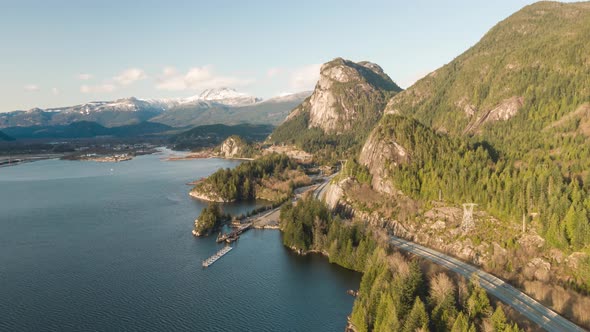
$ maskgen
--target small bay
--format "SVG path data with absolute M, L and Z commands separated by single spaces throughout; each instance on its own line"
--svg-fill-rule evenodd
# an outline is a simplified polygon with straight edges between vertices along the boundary
M 201 268 L 201 261 L 220 249 L 214 237 L 196 239 L 190 233 L 193 222 L 205 204 L 189 197 L 186 183 L 207 175 L 222 167 L 235 167 L 239 162 L 215 159 L 164 161 L 165 154 L 154 154 L 119 163 L 105 163 L 47 160 L 0 169 L 0 331 L 151 331 L 174 330 L 209 331 L 343 331 L 354 300 L 345 290 L 358 288 L 361 275 L 328 263 L 326 258 L 318 256 L 299 257 L 282 246 L 279 232 L 275 230 L 250 230 L 242 236 L 231 252 L 207 269 Z M 226 212 L 241 213 L 253 208 L 255 204 L 233 204 L 225 207 Z

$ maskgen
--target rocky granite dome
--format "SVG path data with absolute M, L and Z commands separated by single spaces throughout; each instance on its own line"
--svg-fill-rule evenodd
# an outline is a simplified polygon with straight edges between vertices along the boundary
M 226 158 L 238 158 L 243 157 L 247 151 L 248 147 L 248 143 L 238 136 L 234 135 L 229 137 L 220 144 L 219 149 L 219 156 Z
M 314 91 L 309 100 L 296 109 L 289 117 L 292 118 L 306 112 L 310 113 L 308 128 L 321 128 L 325 133 L 338 134 L 349 132 L 360 122 L 368 121 L 380 116 L 384 102 L 385 92 L 398 92 L 402 90 L 385 74 L 380 66 L 366 61 L 357 63 L 338 58 L 323 65 L 320 70 L 320 76 Z
M 327 159 L 341 156 L 344 151 L 363 141 L 367 134 L 382 116 L 387 100 L 401 90 L 383 70 L 379 65 L 365 61 L 356 63 L 342 58 L 337 58 L 321 66 L 320 77 L 312 94 L 291 112 L 283 124 L 271 135 L 270 140 L 275 143 L 281 143 L 294 144 L 298 147 L 308 152 L 317 152 L 323 149 Z M 329 146 L 333 147 L 337 151 L 325 151 Z
M 312 95 L 309 104 L 309 127 L 317 127 L 328 133 L 335 133 L 339 134 L 350 131 L 363 116 L 373 117 L 374 114 L 367 114 L 367 110 L 357 106 L 364 100 L 374 100 L 379 102 L 384 91 L 402 91 L 399 87 L 388 77 L 378 65 L 368 62 L 356 63 L 339 58 L 323 65 L 320 70 L 320 78 Z M 381 108 L 377 107 L 374 111 L 381 113 Z

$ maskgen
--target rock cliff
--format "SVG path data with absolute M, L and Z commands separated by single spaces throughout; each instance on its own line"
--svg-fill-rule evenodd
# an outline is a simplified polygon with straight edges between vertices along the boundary
M 231 136 L 224 140 L 219 147 L 219 156 L 226 158 L 238 158 L 243 156 L 247 147 L 247 143 L 242 139 L 238 136 Z
M 294 144 L 308 152 L 317 152 L 328 144 L 345 150 L 357 143 L 362 142 L 368 133 L 380 119 L 386 104 L 390 97 L 401 91 L 400 87 L 396 85 L 380 66 L 370 62 L 353 62 L 339 57 L 322 65 L 320 71 L 320 77 L 311 96 L 292 111 L 283 124 L 277 128 L 270 138 L 273 143 Z M 333 139 L 325 139 L 331 135 Z
M 309 128 L 320 128 L 327 133 L 343 133 L 351 130 L 364 114 L 369 105 L 362 105 L 366 102 L 375 101 L 379 104 L 374 110 L 379 116 L 383 110 L 382 99 L 384 91 L 393 91 L 398 92 L 402 90 L 383 72 L 382 67 L 370 62 L 355 62 L 338 58 L 323 65 L 320 70 L 320 78 L 312 95 L 309 102 Z

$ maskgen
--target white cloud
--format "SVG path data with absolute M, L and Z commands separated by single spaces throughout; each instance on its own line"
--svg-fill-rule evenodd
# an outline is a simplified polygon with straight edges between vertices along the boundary
M 255 80 L 228 76 L 215 75 L 213 66 L 209 65 L 206 65 L 201 67 L 194 67 L 189 69 L 186 73 L 182 73 L 173 67 L 167 67 L 163 68 L 162 74 L 156 78 L 156 88 L 160 90 L 169 90 L 173 91 L 190 90 L 202 90 L 210 88 L 243 86 L 251 83 Z
M 147 77 L 146 73 L 142 70 L 138 68 L 130 68 L 126 70 L 125 70 L 120 74 L 114 77 L 113 78 L 114 81 L 121 85 L 129 85 L 137 81 L 145 79 Z
M 106 84 L 94 85 L 82 85 L 80 88 L 80 92 L 85 93 L 102 93 L 111 92 L 115 90 L 116 86 L 112 84 L 108 83 L 104 83 Z
M 78 77 L 79 80 L 89 80 L 93 78 L 93 75 L 92 74 L 84 73 L 83 74 L 79 74 Z
M 321 64 L 312 64 L 308 65 L 294 69 L 295 70 L 290 71 L 290 85 L 291 89 L 295 91 L 299 91 L 312 90 L 317 82 L 319 78 L 320 74 L 320 70 Z
M 23 87 L 25 91 L 32 92 L 36 92 L 40 90 L 39 86 L 35 84 L 28 84 Z
M 282 68 L 274 67 L 275 68 L 270 68 L 267 72 L 267 76 L 268 78 L 272 78 L 282 73 L 283 71 L 283 69 Z
M 53 87 L 51 91 L 53 95 L 59 95 L 60 92 L 58 88 L 54 87 Z

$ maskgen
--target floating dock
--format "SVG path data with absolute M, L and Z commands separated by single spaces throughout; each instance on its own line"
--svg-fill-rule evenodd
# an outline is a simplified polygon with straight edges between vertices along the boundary
M 238 239 L 240 234 L 241 234 L 247 230 L 252 226 L 252 223 L 245 223 L 247 224 L 243 224 L 235 229 L 229 233 L 222 234 L 220 233 L 216 240 L 217 243 L 224 242 L 230 243 L 237 240 Z
M 207 267 L 211 265 L 226 254 L 233 249 L 232 247 L 228 246 L 226 246 L 220 250 L 212 256 L 202 262 L 202 266 L 205 267 Z

